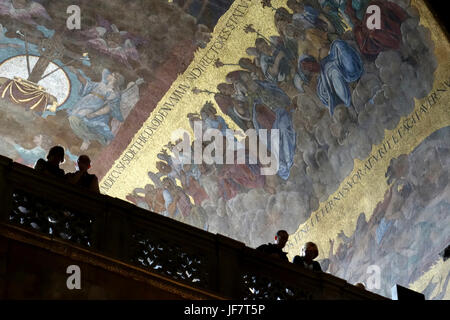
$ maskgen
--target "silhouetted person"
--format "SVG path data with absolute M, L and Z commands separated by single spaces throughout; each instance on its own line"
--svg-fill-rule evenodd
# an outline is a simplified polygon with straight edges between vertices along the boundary
M 71 173 L 67 173 L 66 176 L 67 179 L 70 183 L 86 188 L 91 191 L 99 193 L 100 192 L 99 187 L 98 178 L 93 174 L 88 174 L 88 169 L 91 167 L 90 162 L 90 158 L 86 155 L 80 155 L 77 162 L 78 166 L 78 171 Z
M 34 168 L 35 170 L 43 173 L 52 175 L 60 177 L 64 177 L 64 170 L 58 167 L 60 164 L 64 162 L 65 152 L 63 147 L 59 146 L 53 146 L 49 151 L 47 155 L 47 161 L 41 158 L 36 163 Z
M 301 256 L 298 255 L 294 257 L 293 262 L 295 264 L 303 267 L 304 268 L 315 271 L 322 271 L 320 264 L 316 261 L 312 261 L 319 255 L 318 249 L 316 244 L 312 242 L 307 242 L 302 248 L 301 252 Z
M 365 290 L 365 287 L 363 283 L 358 283 L 356 284 L 355 285 L 355 286 L 361 289 Z
M 270 256 L 278 258 L 281 258 L 282 260 L 289 261 L 287 257 L 287 253 L 286 253 L 282 250 L 287 242 L 289 237 L 287 231 L 283 230 L 279 230 L 276 235 L 275 238 L 275 244 L 270 243 L 262 245 L 256 248 L 258 250 L 270 255 Z
M 445 251 L 442 251 L 440 255 L 442 256 L 444 261 L 445 261 L 450 258 L 450 245 L 449 245 L 443 250 Z

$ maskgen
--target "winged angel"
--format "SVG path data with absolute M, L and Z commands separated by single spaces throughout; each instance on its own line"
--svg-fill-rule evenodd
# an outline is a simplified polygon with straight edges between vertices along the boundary
M 114 138 L 120 127 L 127 117 L 139 99 L 139 85 L 143 83 L 143 79 L 139 78 L 136 82 L 130 82 L 124 91 L 124 77 L 118 73 L 112 73 L 105 68 L 102 74 L 102 80 L 97 83 L 85 78 L 74 68 L 72 70 L 77 76 L 82 85 L 80 92 L 81 98 L 69 113 L 69 122 L 71 127 L 75 134 L 83 140 L 80 150 L 86 150 L 92 141 L 97 141 L 104 145 L 108 145 Z

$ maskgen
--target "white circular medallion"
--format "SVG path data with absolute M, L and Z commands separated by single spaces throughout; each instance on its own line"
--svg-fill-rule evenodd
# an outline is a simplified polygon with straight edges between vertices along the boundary
M 47 92 L 56 97 L 57 101 L 57 106 L 62 106 L 68 98 L 70 94 L 71 84 L 68 76 L 62 68 L 37 83 L 48 91 Z M 26 55 L 20 55 L 9 58 L 0 64 L 0 77 L 3 77 L 11 79 L 18 77 L 24 79 L 28 78 Z M 43 75 L 44 76 L 60 67 L 51 61 Z M 29 57 L 30 67 L 31 71 L 40 57 L 30 55 Z

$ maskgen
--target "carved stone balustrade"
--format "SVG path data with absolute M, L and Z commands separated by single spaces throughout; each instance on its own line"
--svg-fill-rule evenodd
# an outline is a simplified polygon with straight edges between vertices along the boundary
M 252 300 L 257 299 L 297 299 L 306 300 L 329 299 L 386 299 L 378 295 L 358 288 L 342 280 L 326 273 L 318 273 L 301 269 L 292 264 L 271 259 L 239 242 L 218 234 L 212 234 L 137 207 L 125 201 L 100 194 L 93 194 L 70 185 L 62 179 L 43 176 L 31 169 L 0 156 L 0 237 L 28 243 L 40 248 L 67 255 L 76 264 L 78 258 L 86 262 L 101 260 L 106 272 L 113 270 L 116 265 L 134 272 L 130 277 L 137 278 L 136 272 L 140 272 L 139 277 L 148 277 L 171 283 L 179 283 L 179 290 L 196 294 L 178 295 L 182 297 L 240 299 Z M 0 257 L 8 253 L 0 249 Z M 2 280 L 0 275 L 0 293 Z

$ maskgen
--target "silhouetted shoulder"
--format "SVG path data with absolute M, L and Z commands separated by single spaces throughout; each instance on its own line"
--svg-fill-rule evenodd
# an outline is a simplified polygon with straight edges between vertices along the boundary
M 304 257 L 298 255 L 296 256 L 295 256 L 292 262 L 294 264 L 298 265 L 302 267 L 305 267 Z M 321 267 L 319 262 L 315 261 L 312 261 L 312 269 L 315 271 L 322 271 Z
M 319 262 L 315 261 L 313 261 L 313 270 L 316 271 L 322 271 L 322 269 Z
M 64 177 L 65 173 L 63 169 L 62 169 L 57 166 L 53 166 L 43 159 L 39 159 L 36 164 L 34 168 L 36 170 L 43 173 L 48 174 L 49 174 L 60 177 Z
M 65 173 L 65 177 L 68 178 L 73 178 L 71 177 L 75 176 L 76 173 L 74 172 L 68 172 L 70 173 Z
M 268 244 L 263 244 L 257 247 L 256 250 L 259 250 L 264 251 L 270 248 L 271 244 L 270 243 Z
M 92 174 L 90 187 L 91 191 L 93 191 L 99 193 L 100 193 L 98 177 L 94 174 Z
M 46 167 L 46 161 L 44 159 L 40 158 L 36 163 L 34 167 L 35 170 L 40 171 L 44 171 Z

